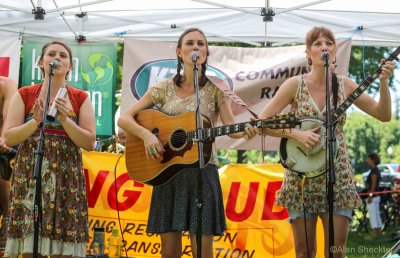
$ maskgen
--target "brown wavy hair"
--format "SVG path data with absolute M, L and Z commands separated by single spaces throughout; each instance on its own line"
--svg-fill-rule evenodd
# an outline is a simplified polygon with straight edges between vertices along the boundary
M 321 36 L 325 37 L 330 40 L 336 45 L 336 40 L 332 31 L 329 29 L 325 27 L 314 27 L 310 30 L 309 30 L 305 38 L 305 42 L 307 49 L 311 47 L 312 43 L 318 39 Z
M 43 60 L 44 56 L 44 55 L 46 51 L 49 46 L 57 44 L 62 46 L 66 49 L 69 54 L 70 64 L 71 64 L 71 68 L 73 67 L 72 56 L 72 51 L 70 47 L 65 43 L 61 41 L 56 41 L 58 40 L 47 43 L 42 47 L 42 50 L 39 61 L 40 60 Z M 42 67 L 41 70 L 44 77 L 44 70 Z M 69 72 L 67 72 L 66 77 L 66 79 L 69 74 Z

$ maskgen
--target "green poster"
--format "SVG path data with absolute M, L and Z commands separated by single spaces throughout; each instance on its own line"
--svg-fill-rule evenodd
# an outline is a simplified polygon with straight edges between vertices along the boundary
M 114 134 L 114 117 L 117 57 L 117 49 L 116 44 L 109 43 L 105 44 L 99 43 L 88 43 L 82 44 L 72 43 L 68 43 L 72 50 L 73 56 L 73 69 L 67 79 L 67 84 L 88 92 L 95 111 L 96 123 L 96 130 L 97 136 L 110 136 Z M 40 56 L 42 47 L 45 43 L 41 42 L 25 41 L 23 45 L 22 78 L 22 85 L 33 85 L 42 82 L 42 75 L 38 63 Z

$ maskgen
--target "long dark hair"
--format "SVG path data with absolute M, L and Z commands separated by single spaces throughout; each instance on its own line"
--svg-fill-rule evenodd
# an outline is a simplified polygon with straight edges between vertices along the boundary
M 208 42 L 205 35 L 200 29 L 194 28 L 189 28 L 182 33 L 178 40 L 177 44 L 177 48 L 181 48 L 182 47 L 182 43 L 184 36 L 191 32 L 196 31 L 200 33 L 204 36 L 207 52 L 207 56 L 208 58 L 209 54 Z M 181 75 L 181 71 L 183 67 L 183 60 L 178 55 L 177 57 L 177 61 L 178 59 L 177 66 L 177 72 L 173 79 L 174 82 L 179 88 L 184 80 L 183 76 Z M 206 76 L 206 72 L 208 65 L 207 63 L 208 59 L 207 57 L 205 61 L 201 66 L 202 67 L 201 72 L 201 76 L 199 80 L 199 86 L 201 87 L 205 86 L 208 81 L 208 79 Z

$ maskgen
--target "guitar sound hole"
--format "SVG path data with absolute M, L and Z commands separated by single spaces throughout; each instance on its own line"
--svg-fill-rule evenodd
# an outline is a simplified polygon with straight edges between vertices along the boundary
M 171 143 L 172 147 L 178 149 L 185 145 L 186 143 L 186 132 L 182 130 L 178 130 L 174 132 L 171 138 Z

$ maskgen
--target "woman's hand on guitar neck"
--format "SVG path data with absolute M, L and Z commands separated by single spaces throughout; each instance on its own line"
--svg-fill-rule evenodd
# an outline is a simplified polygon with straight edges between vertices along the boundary
M 151 159 L 155 160 L 162 157 L 163 152 L 165 151 L 161 143 L 157 137 L 152 133 L 149 131 L 143 136 L 143 140 L 146 154 L 147 159 L 151 158 Z
M 320 131 L 320 127 L 319 126 L 313 129 L 304 131 L 296 129 L 293 129 L 291 134 L 290 134 L 292 138 L 300 143 L 306 147 L 311 149 L 313 146 L 317 145 L 320 141 L 321 136 L 317 133 Z
M 385 59 L 381 59 L 382 69 L 382 70 L 380 74 L 379 79 L 382 81 L 386 81 L 393 73 L 393 69 L 394 71 L 395 66 L 394 62 L 390 61 L 386 61 L 385 63 Z
M 247 125 L 244 132 L 243 130 L 243 136 L 246 140 L 250 140 L 251 139 L 255 136 L 261 133 L 261 132 L 257 127 L 250 125 L 252 124 L 247 124 Z M 252 121 L 256 120 L 254 118 L 250 118 L 251 122 Z

